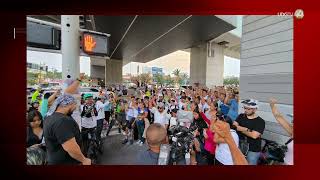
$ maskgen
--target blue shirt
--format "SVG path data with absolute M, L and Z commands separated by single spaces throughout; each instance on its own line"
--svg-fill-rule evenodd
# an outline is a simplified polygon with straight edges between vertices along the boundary
M 48 99 L 43 99 L 40 110 L 40 112 L 43 118 L 44 117 L 45 117 L 48 111 Z
M 231 99 L 230 102 L 230 108 L 228 113 L 227 116 L 230 117 L 231 120 L 233 121 L 237 118 L 238 114 L 238 103 L 236 99 Z
M 229 110 L 229 107 L 226 105 L 222 103 L 220 106 L 221 110 L 221 112 L 224 114 L 222 115 L 227 115 Z
M 111 103 L 109 102 L 108 104 L 104 106 L 104 111 L 111 111 Z

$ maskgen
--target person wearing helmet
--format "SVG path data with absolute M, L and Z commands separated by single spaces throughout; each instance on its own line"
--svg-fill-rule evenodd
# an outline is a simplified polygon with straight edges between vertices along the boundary
M 41 88 L 40 87 L 38 88 L 37 89 L 32 95 L 31 102 L 34 102 L 39 100 L 39 99 Z
M 81 115 L 81 127 L 82 125 L 81 131 L 83 143 L 83 151 L 85 156 L 88 148 L 88 136 L 89 132 L 92 137 L 96 136 L 95 135 L 95 131 L 97 124 L 97 119 L 98 113 L 93 99 L 93 95 L 91 94 L 85 94 L 83 97 L 85 101 L 85 102 L 81 109 L 82 110 Z
M 37 111 L 39 110 L 39 102 L 37 101 L 35 101 L 31 103 L 31 107 L 29 108 L 28 112 Z
M 265 127 L 265 121 L 260 117 L 256 114 L 256 112 L 258 108 L 258 101 L 253 99 L 248 99 L 241 102 L 243 104 L 244 112 L 243 114 L 240 114 L 234 122 L 233 125 L 235 125 L 240 139 L 240 148 L 242 151 L 247 157 L 248 163 L 251 165 L 257 165 L 261 149 L 261 135 L 263 134 Z

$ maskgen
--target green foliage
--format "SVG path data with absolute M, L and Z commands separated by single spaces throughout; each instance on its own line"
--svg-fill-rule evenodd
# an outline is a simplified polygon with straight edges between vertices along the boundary
M 159 86 L 160 84 L 161 88 L 164 84 L 165 82 L 165 79 L 163 75 L 158 73 L 154 75 L 154 79 Z
M 224 83 L 222 84 L 227 85 L 239 85 L 239 77 L 230 76 L 232 77 L 228 77 L 224 78 Z

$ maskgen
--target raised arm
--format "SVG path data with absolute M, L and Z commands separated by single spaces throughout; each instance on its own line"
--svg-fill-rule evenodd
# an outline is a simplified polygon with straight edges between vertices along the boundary
M 283 116 L 278 110 L 276 106 L 277 100 L 273 98 L 270 98 L 270 106 L 273 114 L 278 123 L 284 128 L 291 137 L 293 136 L 293 127 Z
M 75 94 L 80 85 L 81 81 L 84 79 L 84 75 L 85 74 L 81 73 L 79 78 L 76 80 L 69 86 L 63 91 L 66 93 L 71 94 Z
M 248 163 L 245 157 L 237 146 L 231 134 L 229 124 L 225 122 L 221 121 L 217 121 L 215 124 L 215 131 L 217 136 L 217 134 L 222 138 L 223 138 L 226 143 L 227 143 L 231 153 L 234 165 L 248 165 Z
M 60 94 L 60 90 L 58 90 L 54 92 L 48 99 L 48 104 L 49 106 L 52 105 L 52 104 L 57 96 Z
M 200 114 L 203 119 L 203 121 L 204 119 L 206 123 L 210 126 L 211 122 L 210 119 L 209 120 L 203 112 L 200 112 Z

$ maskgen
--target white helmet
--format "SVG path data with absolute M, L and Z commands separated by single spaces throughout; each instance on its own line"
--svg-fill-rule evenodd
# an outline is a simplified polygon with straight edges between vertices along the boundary
M 252 99 L 248 99 L 241 102 L 242 103 L 244 107 L 253 108 L 258 108 L 258 100 Z

